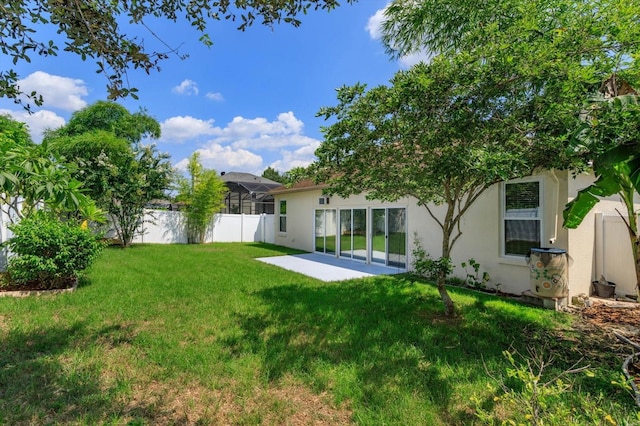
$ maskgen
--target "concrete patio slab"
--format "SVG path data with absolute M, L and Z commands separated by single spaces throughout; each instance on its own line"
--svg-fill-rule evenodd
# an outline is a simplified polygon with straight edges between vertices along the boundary
M 281 256 L 257 258 L 257 260 L 312 277 L 326 282 L 337 281 L 380 275 L 389 275 L 401 273 L 407 271 L 403 269 L 374 264 L 367 264 L 360 262 L 317 253 L 305 253 L 305 254 Z

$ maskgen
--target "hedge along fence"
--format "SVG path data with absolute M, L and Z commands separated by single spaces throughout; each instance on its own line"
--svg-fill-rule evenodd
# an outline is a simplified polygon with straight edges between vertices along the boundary
M 258 242 L 275 243 L 275 222 L 274 215 L 262 214 L 258 215 L 236 214 L 216 214 L 205 236 L 205 243 L 214 242 Z M 156 210 L 146 210 L 142 229 L 133 241 L 135 243 L 155 243 L 164 244 L 187 243 L 187 237 L 184 214 L 180 211 Z

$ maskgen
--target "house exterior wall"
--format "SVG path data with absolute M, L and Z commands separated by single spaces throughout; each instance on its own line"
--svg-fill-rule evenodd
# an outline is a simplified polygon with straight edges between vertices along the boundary
M 595 279 L 597 258 L 595 247 L 597 243 L 596 218 L 604 212 L 613 212 L 624 207 L 617 197 L 611 197 L 598 203 L 576 230 L 563 229 L 562 212 L 567 202 L 573 199 L 579 190 L 591 184 L 594 180 L 593 175 L 581 175 L 574 178 L 568 171 L 548 171 L 522 181 L 539 180 L 542 188 L 542 247 L 566 249 L 571 259 L 568 273 L 570 290 L 569 297 L 582 293 L 591 294 L 591 282 Z M 501 291 L 516 294 L 530 289 L 530 271 L 525 257 L 504 256 L 502 244 L 503 184 L 496 184 L 488 189 L 465 214 L 460 225 L 462 235 L 453 247 L 454 276 L 463 277 L 468 273 L 461 267 L 461 263 L 473 258 L 480 264 L 481 271 L 487 271 L 491 278 L 490 286 L 499 283 Z M 314 210 L 318 208 L 352 208 L 407 207 L 407 265 L 410 270 L 413 262 L 411 255 L 416 237 L 425 251 L 435 258 L 441 256 L 442 232 L 425 207 L 417 205 L 414 199 L 405 198 L 393 203 L 368 200 L 361 195 L 345 198 L 331 197 L 329 205 L 320 205 L 318 199 L 323 196 L 321 189 L 305 189 L 275 195 L 276 211 L 276 229 L 278 222 L 278 207 L 280 200 L 287 200 L 287 233 L 280 233 L 277 228 L 274 243 L 307 251 L 314 251 Z M 433 210 L 436 216 L 444 218 L 445 206 L 434 206 Z M 622 250 L 630 255 L 627 240 L 616 243 L 624 246 Z M 628 268 L 633 273 L 633 263 Z M 600 259 L 607 255 L 600 253 Z
M 464 215 L 460 225 L 462 235 L 456 242 L 451 253 L 454 266 L 454 276 L 464 278 L 468 272 L 460 265 L 472 258 L 479 263 L 481 271 L 487 271 L 491 278 L 489 286 L 494 286 L 499 282 L 501 291 L 516 294 L 530 289 L 529 267 L 524 257 L 502 255 L 502 184 L 496 184 L 486 190 Z M 566 202 L 566 173 L 558 172 L 553 173 L 549 172 L 524 180 L 540 180 L 542 187 L 542 246 L 569 250 L 567 230 L 562 228 L 562 211 Z M 413 203 L 409 211 L 411 247 L 413 247 L 413 234 L 417 235 L 426 252 L 436 258 L 441 255 L 442 235 L 440 230 L 425 208 Z M 436 215 L 440 218 L 444 217 L 445 205 L 435 208 Z M 554 244 L 549 244 L 550 239 L 554 239 Z

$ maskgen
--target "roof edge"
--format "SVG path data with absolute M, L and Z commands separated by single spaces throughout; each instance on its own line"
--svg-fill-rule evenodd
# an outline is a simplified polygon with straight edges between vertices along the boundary
M 314 185 L 295 186 L 289 187 L 283 186 L 276 188 L 272 189 L 269 193 L 275 195 L 290 193 L 299 192 L 303 192 L 328 188 L 330 186 L 327 184 L 312 184 Z

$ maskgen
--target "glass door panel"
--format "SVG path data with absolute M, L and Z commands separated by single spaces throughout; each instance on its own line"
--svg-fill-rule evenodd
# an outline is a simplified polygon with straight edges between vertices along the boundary
M 366 209 L 353 209 L 353 227 L 352 231 L 353 259 L 366 260 L 367 250 L 367 232 Z
M 323 253 L 335 254 L 336 248 L 336 209 L 317 209 L 315 212 L 315 227 L 314 234 L 315 246 L 314 251 Z
M 371 254 L 371 261 L 377 263 L 386 264 L 386 209 L 372 209 L 372 231 Z
M 315 210 L 315 251 L 324 253 L 326 248 L 325 237 L 325 228 L 325 210 Z
M 339 226 L 340 234 L 340 256 L 352 258 L 352 210 L 340 210 L 340 222 Z
M 336 218 L 337 214 L 335 209 L 329 209 L 325 211 L 325 253 L 336 254 L 336 241 L 337 223 Z
M 388 265 L 406 268 L 406 248 L 407 244 L 406 225 L 406 209 L 402 208 L 391 208 L 387 210 L 388 216 L 387 227 L 388 237 L 387 239 Z

